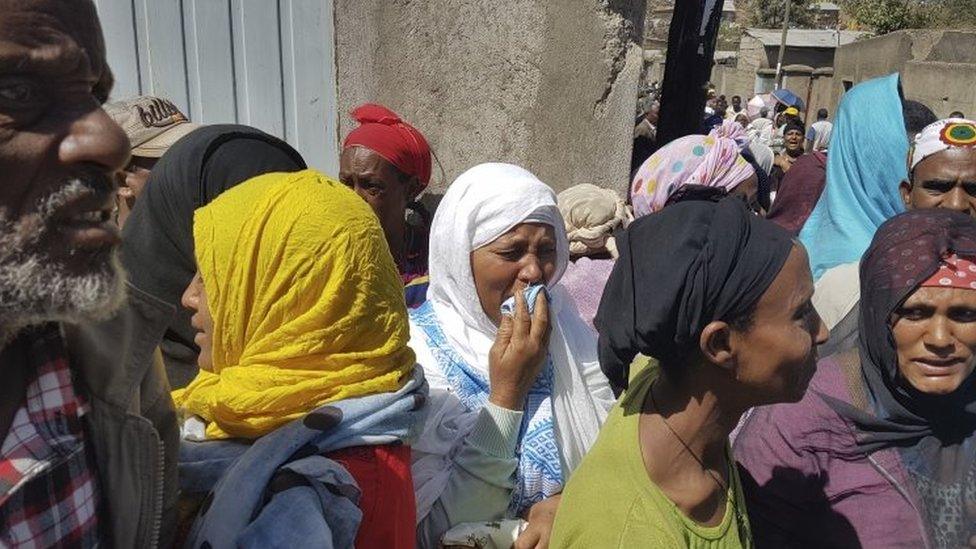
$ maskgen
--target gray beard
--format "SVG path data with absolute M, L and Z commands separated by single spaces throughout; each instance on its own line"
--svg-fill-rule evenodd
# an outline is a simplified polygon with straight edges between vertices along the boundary
M 93 191 L 80 181 L 75 180 L 67 184 L 45 200 L 40 209 L 41 215 L 25 230 L 18 226 L 26 223 L 10 219 L 7 209 L 0 207 L 0 347 L 23 327 L 48 322 L 64 322 L 73 323 L 100 320 L 110 317 L 121 305 L 125 299 L 124 277 L 118 250 L 104 251 L 104 261 L 90 271 L 82 274 L 69 273 L 65 266 L 51 259 L 41 247 L 51 213 L 68 201 Z

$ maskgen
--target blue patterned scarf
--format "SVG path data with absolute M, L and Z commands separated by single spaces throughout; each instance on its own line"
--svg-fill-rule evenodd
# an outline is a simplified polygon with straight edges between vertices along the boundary
M 519 436 L 517 482 L 509 508 L 510 516 L 520 516 L 534 504 L 561 491 L 563 486 L 561 459 L 555 433 L 552 406 L 553 366 L 550 358 L 530 390 L 525 405 L 522 425 Z M 427 302 L 419 308 L 411 311 L 411 320 L 423 330 L 428 344 L 439 367 L 455 391 L 460 401 L 470 411 L 475 412 L 487 405 L 490 389 L 489 380 L 482 372 L 466 363 L 451 347 L 439 324 L 431 303 Z

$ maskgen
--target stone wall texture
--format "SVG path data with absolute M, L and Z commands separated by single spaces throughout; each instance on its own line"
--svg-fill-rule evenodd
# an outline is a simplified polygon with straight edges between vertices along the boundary
M 717 92 L 727 96 L 740 95 L 746 101 L 753 96 L 756 82 L 756 69 L 767 67 L 767 57 L 765 49 L 760 41 L 754 37 L 747 35 L 743 35 L 739 44 L 738 57 L 734 66 L 725 66 L 717 65 L 713 67 L 712 81 L 716 86 Z
M 976 116 L 976 87 L 972 86 L 976 78 L 976 31 L 908 30 L 856 42 L 841 47 L 837 54 L 834 76 L 834 97 L 837 102 L 843 94 L 845 83 L 854 84 L 875 77 L 897 72 L 901 73 L 903 90 L 905 97 L 923 102 L 942 118 L 955 110 L 960 110 L 970 117 Z
M 627 184 L 638 81 L 642 62 L 641 44 L 646 4 L 644 0 L 493 0 L 335 0 L 338 100 L 340 112 L 340 141 L 355 126 L 348 114 L 355 106 L 366 101 L 383 103 L 420 128 L 428 138 L 444 172 L 435 164 L 431 192 L 440 194 L 462 171 L 481 162 L 500 161 L 522 164 L 558 191 L 582 182 L 624 190 Z
M 712 80 L 716 84 L 718 92 L 730 96 L 735 94 L 752 97 L 756 87 L 756 70 L 761 69 L 775 69 L 778 53 L 778 47 L 766 47 L 756 38 L 747 34 L 742 36 L 739 46 L 737 62 L 734 67 L 714 67 Z M 835 54 L 834 48 L 803 48 L 787 47 L 784 53 L 784 67 L 791 65 L 805 65 L 815 69 L 833 66 Z M 801 89 L 790 85 L 786 86 L 803 97 L 806 92 L 806 82 Z
M 712 72 L 711 80 L 719 94 L 724 94 L 728 99 L 737 94 L 743 98 L 743 103 L 747 102 L 754 94 L 756 76 L 755 71 L 742 70 L 735 66 L 714 65 Z
M 816 120 L 816 113 L 821 108 L 827 108 L 832 121 L 835 114 L 836 106 L 833 96 L 833 77 L 828 75 L 813 77 L 810 93 L 810 99 L 807 106 L 807 124 L 813 124 Z

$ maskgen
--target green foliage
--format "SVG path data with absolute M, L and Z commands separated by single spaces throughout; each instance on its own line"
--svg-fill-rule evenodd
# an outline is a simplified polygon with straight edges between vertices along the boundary
M 976 0 L 847 0 L 844 7 L 847 14 L 857 27 L 868 29 L 880 34 L 911 28 L 956 29 L 976 29 Z
M 976 29 L 976 0 L 930 0 L 921 2 L 918 11 L 923 19 L 922 23 L 929 28 L 954 29 Z
M 771 29 L 782 28 L 785 9 L 785 0 L 752 0 L 749 7 L 750 25 L 754 27 Z M 810 7 L 816 2 L 809 0 L 792 0 L 790 11 L 790 28 L 811 28 L 814 24 L 814 17 L 815 11 Z
M 733 22 L 728 22 L 724 21 L 720 24 L 717 42 L 718 44 L 718 49 L 729 49 L 733 50 L 737 48 L 743 33 L 743 28 L 739 25 Z
M 872 31 L 877 34 L 884 34 L 904 29 L 915 28 L 954 29 L 976 29 L 976 0 L 840 0 L 848 27 Z M 748 0 L 749 26 L 761 28 L 782 28 L 785 0 Z M 811 28 L 815 26 L 816 10 L 811 8 L 821 0 L 792 0 L 790 22 L 790 28 Z
M 927 20 L 929 16 L 922 2 L 907 0 L 848 0 L 844 6 L 849 16 L 859 27 L 871 30 L 878 34 L 884 34 L 908 28 L 919 28 L 927 26 Z

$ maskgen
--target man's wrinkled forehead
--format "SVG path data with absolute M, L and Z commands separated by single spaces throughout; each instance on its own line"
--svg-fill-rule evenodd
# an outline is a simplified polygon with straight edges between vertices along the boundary
M 26 70 L 32 63 L 50 61 L 50 57 L 66 56 L 88 67 L 95 78 L 101 78 L 106 71 L 103 39 L 94 6 L 90 0 L 0 0 L 0 72 L 9 72 L 21 66 Z

